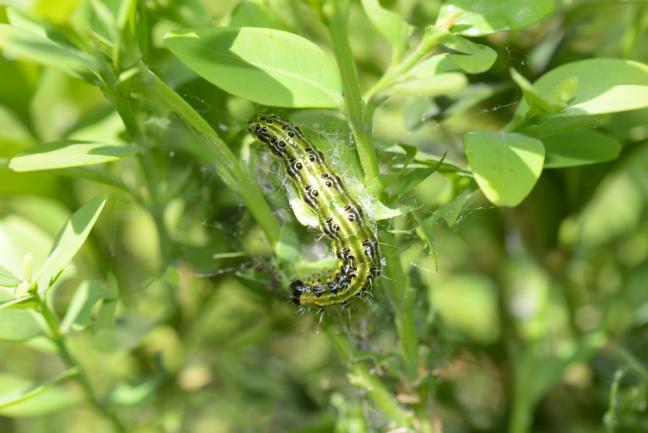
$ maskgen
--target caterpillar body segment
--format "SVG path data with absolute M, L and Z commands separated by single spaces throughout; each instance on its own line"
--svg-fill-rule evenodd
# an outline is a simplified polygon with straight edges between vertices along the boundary
M 321 232 L 331 240 L 333 252 L 336 258 L 336 266 L 322 278 L 311 277 L 291 282 L 292 299 L 295 304 L 323 306 L 346 303 L 358 295 L 371 289 L 374 279 L 380 274 L 381 266 L 380 255 L 376 233 L 360 204 L 349 194 L 342 179 L 332 171 L 325 161 L 323 154 L 310 143 L 299 128 L 273 115 L 260 115 L 253 118 L 248 125 L 249 131 L 259 141 L 265 144 L 274 155 L 282 161 L 289 178 L 299 192 L 301 198 L 317 214 Z

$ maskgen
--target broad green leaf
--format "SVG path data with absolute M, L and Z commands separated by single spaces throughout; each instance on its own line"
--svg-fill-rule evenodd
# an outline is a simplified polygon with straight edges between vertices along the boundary
M 453 32 L 469 36 L 481 36 L 496 32 L 527 27 L 539 21 L 546 16 L 553 10 L 554 4 L 553 0 L 446 0 L 442 6 L 437 19 L 437 24 L 449 22 L 453 24 L 452 28 Z
M 380 4 L 378 0 L 362 0 L 363 7 L 369 19 L 376 28 L 391 45 L 395 49 L 403 44 L 412 30 L 412 26 L 405 22 L 401 16 L 397 13 L 384 8 Z
M 594 115 L 638 109 L 648 107 L 648 65 L 628 60 L 605 59 L 589 59 L 566 64 L 558 67 L 545 74 L 534 83 L 534 87 L 538 92 L 546 97 L 557 96 L 566 92 L 572 95 L 564 109 L 555 115 L 556 117 Z M 529 106 L 526 101 L 522 101 L 516 113 L 516 117 L 524 117 L 529 110 Z
M 448 33 L 441 38 L 440 42 L 443 46 L 461 54 L 449 54 L 449 58 L 460 68 L 468 73 L 474 74 L 484 72 L 491 68 L 497 58 L 497 54 L 493 49 L 488 46 L 474 43 L 467 39 L 452 33 Z
M 17 286 L 21 281 L 15 276 L 7 269 L 0 264 L 0 286 L 5 287 L 13 287 Z
M 64 388 L 56 386 L 78 374 L 78 369 L 72 368 L 49 380 L 39 383 L 33 383 L 29 380 L 21 377 L 5 373 L 0 373 L 0 415 L 12 417 L 38 416 L 56 412 L 69 408 L 79 401 L 79 396 Z
M 38 281 L 39 289 L 43 291 L 48 288 L 52 279 L 60 273 L 71 260 L 84 243 L 90 231 L 94 225 L 106 202 L 105 196 L 97 196 L 88 202 L 73 214 L 71 218 L 66 224 L 58 235 L 53 248 L 50 254 L 36 276 L 34 281 Z
M 254 1 L 245 0 L 238 3 L 229 16 L 229 20 L 223 23 L 230 27 L 253 27 L 272 28 L 282 30 L 289 30 L 289 28 L 275 12 L 272 8 L 268 7 L 267 3 L 258 0 Z
M 0 47 L 6 54 L 56 68 L 73 76 L 89 80 L 93 70 L 97 70 L 98 66 L 94 59 L 79 51 L 59 44 L 41 35 L 19 28 L 4 24 L 0 24 Z
M 546 153 L 545 168 L 554 168 L 575 166 L 598 163 L 611 160 L 617 158 L 621 150 L 621 145 L 613 138 L 607 135 L 597 131 L 589 129 L 581 129 L 560 134 L 550 135 L 542 138 Z
M 341 103 L 341 85 L 336 66 L 316 44 L 298 35 L 274 29 L 245 27 L 241 28 L 207 28 L 185 29 L 167 33 L 165 42 L 170 51 L 195 72 L 213 84 L 232 94 L 265 105 L 287 107 L 338 107 Z
M 9 166 L 12 170 L 19 172 L 45 170 L 75 167 L 99 164 L 113 161 L 136 154 L 138 149 L 133 146 L 112 145 L 101 143 L 67 139 L 32 147 L 26 152 L 11 159 Z
M 66 312 L 64 319 L 61 324 L 61 328 L 62 332 L 66 333 L 70 331 L 75 331 L 83 329 L 91 324 L 91 315 L 93 307 L 101 300 L 105 298 L 105 292 L 97 281 L 84 281 L 79 287 L 74 294 Z
M 472 169 L 477 183 L 488 199 L 496 205 L 507 206 L 514 206 L 518 204 L 527 196 L 540 176 L 543 167 L 545 150 L 541 141 L 523 134 L 490 132 L 472 132 L 464 135 L 464 146 L 467 158 Z
M 478 342 L 489 343 L 496 340 L 500 333 L 497 302 L 497 291 L 491 281 L 482 276 L 476 275 L 454 275 L 440 278 L 437 284 L 430 285 L 429 293 L 430 301 L 446 324 L 452 328 L 462 332 Z

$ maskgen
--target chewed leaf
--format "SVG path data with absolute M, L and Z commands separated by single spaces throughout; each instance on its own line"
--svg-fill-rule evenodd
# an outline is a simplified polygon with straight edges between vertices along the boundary
M 213 84 L 232 94 L 264 105 L 284 107 L 339 107 L 342 101 L 340 80 L 336 66 L 320 47 L 299 35 L 274 29 L 246 27 L 240 28 L 201 28 L 177 30 L 166 35 L 165 43 L 169 50 L 191 69 Z

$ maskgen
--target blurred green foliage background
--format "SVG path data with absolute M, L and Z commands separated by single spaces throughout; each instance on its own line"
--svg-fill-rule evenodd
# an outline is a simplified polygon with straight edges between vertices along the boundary
M 301 311 L 289 302 L 285 285 L 292 274 L 275 256 L 294 257 L 299 272 L 325 256 L 321 242 L 294 219 L 278 167 L 247 135 L 247 120 L 258 108 L 251 102 L 218 89 L 180 62 L 164 45 L 164 34 L 179 28 L 228 25 L 268 27 L 300 34 L 331 53 L 327 29 L 316 12 L 319 1 L 279 0 L 142 0 L 125 9 L 118 0 L 3 1 L 0 22 L 27 29 L 88 54 L 75 62 L 44 47 L 37 58 L 3 51 L 0 61 L 0 286 L 0 347 L 0 433 L 129 431 L 139 433 L 314 432 L 540 432 L 545 433 L 648 432 L 648 108 L 590 117 L 567 128 L 600 130 L 622 146 L 617 158 L 597 164 L 545 169 L 525 201 L 515 207 L 498 207 L 487 201 L 470 175 L 451 167 L 467 168 L 461 135 L 474 130 L 499 131 L 510 121 L 523 94 L 509 72 L 512 67 L 532 82 L 555 67 L 574 61 L 604 57 L 648 62 L 647 1 L 557 0 L 550 14 L 518 29 L 473 38 L 498 53 L 489 71 L 455 76 L 432 95 L 395 95 L 377 108 L 372 126 L 384 173 L 406 176 L 386 155 L 390 144 L 408 144 L 453 164 L 414 179 L 409 193 L 387 204 L 403 214 L 381 228 L 381 240 L 396 252 L 405 275 L 394 281 L 407 300 L 394 299 L 392 259 L 387 260 L 387 275 L 371 296 L 346 308 Z M 127 81 L 141 60 L 208 122 L 259 184 L 283 230 L 279 247 L 269 245 L 254 217 L 222 176 L 223 167 L 205 154 L 205 144 L 163 100 L 150 80 Z M 376 82 L 390 62 L 390 47 L 368 19 L 360 2 L 350 2 L 349 41 L 363 91 Z M 104 159 L 99 165 L 16 171 L 9 161 L 35 146 L 60 140 L 109 143 L 117 147 L 93 153 Z M 334 110 L 281 111 L 295 117 L 351 179 L 357 166 L 344 161 L 343 147 L 352 139 L 347 125 Z M 69 227 L 92 229 L 87 238 L 73 235 L 66 250 L 77 256 L 47 290 L 27 284 L 46 261 L 59 231 L 79 208 Z M 420 29 L 435 22 L 443 2 L 435 0 L 392 0 L 379 3 Z M 103 62 L 120 65 L 94 84 L 76 64 Z M 0 48 L 11 38 L 0 32 Z M 502 4 L 515 10 L 515 0 Z

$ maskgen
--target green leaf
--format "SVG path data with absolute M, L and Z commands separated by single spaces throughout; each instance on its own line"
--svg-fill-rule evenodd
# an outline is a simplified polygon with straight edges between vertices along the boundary
M 23 296 L 4 302 L 0 303 L 0 310 L 7 308 L 28 308 L 33 307 L 37 304 L 37 300 L 35 295 L 31 294 L 26 294 L 28 295 Z
M 249 1 L 245 0 L 237 4 L 230 14 L 227 24 L 230 27 L 255 27 L 272 28 L 282 30 L 288 30 L 288 27 L 274 11 L 265 3 L 257 1 Z
M 617 59 L 589 59 L 566 64 L 552 70 L 545 74 L 533 84 L 541 95 L 565 98 L 571 94 L 571 98 L 567 101 L 566 107 L 554 117 L 593 115 L 632 110 L 648 107 L 648 65 L 633 61 Z M 529 106 L 526 101 L 522 101 L 516 113 L 516 117 L 524 117 L 529 110 Z
M 68 47 L 63 46 L 41 35 L 19 28 L 4 24 L 0 24 L 0 47 L 6 54 L 56 68 L 70 75 L 90 81 L 93 70 L 99 69 L 97 63 L 84 53 Z
M 74 213 L 58 235 L 53 248 L 51 252 L 35 278 L 39 285 L 39 290 L 46 290 L 50 285 L 52 278 L 58 275 L 71 260 L 84 243 L 90 231 L 94 225 L 106 202 L 106 198 L 102 196 L 96 196 Z
M 477 44 L 456 34 L 448 33 L 441 38 L 440 43 L 444 46 L 460 54 L 449 54 L 449 58 L 461 69 L 468 73 L 474 74 L 484 72 L 491 68 L 497 58 L 497 53 L 491 48 L 485 45 Z
M 0 373 L 0 415 L 12 417 L 31 416 L 39 416 L 67 409 L 79 401 L 78 396 L 63 388 L 55 386 L 78 374 L 78 369 L 72 368 L 49 380 L 35 384 L 24 378 L 6 373 Z
M 488 199 L 496 205 L 507 206 L 514 206 L 520 203 L 532 189 L 539 177 L 543 166 L 545 150 L 541 141 L 526 135 L 515 133 L 481 132 L 472 132 L 464 135 L 464 146 L 467 158 L 472 169 L 477 183 Z
M 20 279 L 15 276 L 7 269 L 0 264 L 0 286 L 5 287 L 15 287 L 20 283 Z
M 19 172 L 58 169 L 99 164 L 113 161 L 136 154 L 138 149 L 133 146 L 112 145 L 101 143 L 67 139 L 32 147 L 26 152 L 11 159 L 9 166 L 12 170 Z
M 621 146 L 618 141 L 611 137 L 598 131 L 587 129 L 582 129 L 543 137 L 542 141 L 544 145 L 546 153 L 545 168 L 555 168 L 584 165 L 598 163 L 611 160 L 617 158 L 621 150 Z
M 412 26 L 405 22 L 399 14 L 391 11 L 382 7 L 378 0 L 362 0 L 362 4 L 365 11 L 371 22 L 387 41 L 395 48 L 403 45 L 412 30 Z
M 213 84 L 232 94 L 265 105 L 287 107 L 339 107 L 342 101 L 340 81 L 336 67 L 320 47 L 303 37 L 283 31 L 271 29 L 246 27 L 242 28 L 207 28 L 185 29 L 168 33 L 165 37 L 165 42 L 170 51 L 195 72 Z
M 565 104 L 556 103 L 547 98 L 524 77 L 515 70 L 511 68 L 510 73 L 513 80 L 519 86 L 523 93 L 525 102 L 530 106 L 530 110 L 527 112 L 526 117 L 533 117 L 533 116 L 541 113 L 546 114 L 554 114 L 564 108 Z
M 496 32 L 527 27 L 539 21 L 550 13 L 554 8 L 553 0 L 446 0 L 440 10 L 437 21 L 437 25 L 444 23 L 451 23 L 453 32 L 469 36 L 481 36 Z
M 105 293 L 98 281 L 84 281 L 75 292 L 69 305 L 64 318 L 61 324 L 61 330 L 65 333 L 72 331 L 82 330 L 90 325 L 92 317 L 91 315 L 93 307 L 101 300 L 105 298 Z

